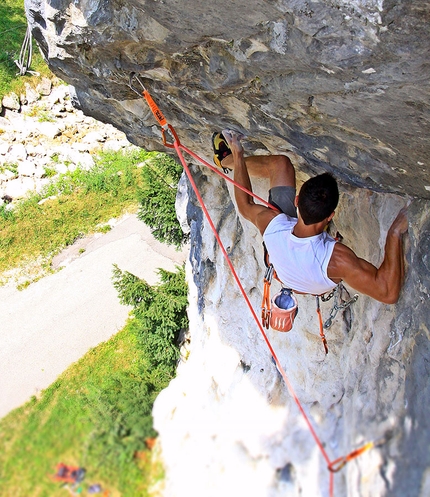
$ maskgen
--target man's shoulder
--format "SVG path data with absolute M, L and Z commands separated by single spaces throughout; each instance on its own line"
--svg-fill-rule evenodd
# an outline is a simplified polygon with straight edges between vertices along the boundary
M 275 227 L 273 228 L 277 229 L 281 227 L 289 228 L 297 224 L 297 218 L 293 218 L 289 216 L 284 213 L 273 213 L 274 215 L 273 217 L 268 224 L 266 228 L 266 229 L 270 227 L 270 228 Z
M 338 261 L 347 263 L 348 262 L 353 258 L 357 258 L 357 257 L 353 250 L 346 245 L 341 242 L 336 242 L 334 246 L 334 247 L 332 255 L 331 260 L 333 259 Z
M 355 265 L 358 259 L 354 251 L 347 246 L 340 242 L 336 242 L 334 246 L 332 254 L 327 267 L 327 273 L 330 278 L 344 278 L 346 273 Z

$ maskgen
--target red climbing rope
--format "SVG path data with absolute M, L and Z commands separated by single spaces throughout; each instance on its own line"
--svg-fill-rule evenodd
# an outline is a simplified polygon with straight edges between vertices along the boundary
M 323 322 L 322 315 L 320 307 L 320 303 L 319 296 L 316 296 L 316 304 L 317 312 L 319 323 L 320 335 L 324 348 L 326 354 L 328 354 L 328 346 L 326 338 L 324 332 Z
M 258 200 L 268 207 L 278 211 L 275 207 L 240 185 L 223 173 L 219 169 L 205 161 L 181 143 L 173 127 L 167 121 L 155 102 L 149 94 L 137 75 L 131 73 L 129 85 L 133 91 L 145 98 L 155 117 L 161 126 L 164 145 L 175 150 L 211 228 L 241 293 L 251 312 L 275 362 L 276 366 L 284 381 L 292 398 L 295 402 L 327 465 L 329 472 L 329 496 L 334 497 L 334 473 L 340 470 L 350 461 L 374 446 L 372 441 L 353 451 L 347 455 L 331 461 L 307 414 L 304 410 L 286 373 L 280 362 L 246 293 L 213 222 L 184 157 L 182 151 L 186 152 L 195 159 Z M 166 134 L 168 130 L 173 138 L 173 143 L 168 143 Z M 132 83 L 134 79 L 141 85 L 142 89 L 136 89 Z M 326 348 L 325 338 L 322 331 L 322 338 Z M 319 313 L 320 324 L 322 324 L 321 312 Z

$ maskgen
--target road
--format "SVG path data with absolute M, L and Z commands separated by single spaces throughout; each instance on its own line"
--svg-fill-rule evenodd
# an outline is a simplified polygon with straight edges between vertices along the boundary
M 122 270 L 126 270 L 144 279 L 151 285 L 159 281 L 155 270 L 161 267 L 171 271 L 186 259 L 186 250 L 180 252 L 156 241 L 152 236 L 149 228 L 137 219 L 135 215 L 128 215 L 120 220 L 109 233 L 95 235 L 79 241 L 55 258 L 54 264 L 63 269 L 32 284 L 22 291 L 18 291 L 12 283 L 0 288 L 0 418 L 50 385 L 67 367 L 79 359 L 91 348 L 108 339 L 124 326 L 131 308 L 119 304 L 118 295 L 112 284 L 112 264 L 117 264 Z

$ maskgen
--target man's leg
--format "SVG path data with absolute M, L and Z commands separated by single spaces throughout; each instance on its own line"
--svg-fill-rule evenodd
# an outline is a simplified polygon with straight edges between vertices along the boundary
M 232 153 L 221 161 L 221 167 L 227 167 L 234 170 L 234 180 L 252 192 L 250 176 L 261 178 L 268 178 L 270 183 L 269 192 L 269 202 L 282 212 L 291 217 L 297 217 L 297 213 L 295 205 L 296 190 L 295 183 L 295 170 L 290 160 L 287 156 L 281 155 L 257 156 L 243 157 L 243 148 L 240 142 L 242 137 L 241 135 L 234 131 L 226 129 L 222 132 Z M 240 190 L 236 189 L 236 198 L 239 207 L 238 197 L 243 195 Z M 243 204 L 250 203 L 250 199 L 245 195 L 243 199 Z
M 250 156 L 245 158 L 245 161 L 248 172 L 251 177 L 262 178 L 268 178 L 270 182 L 270 189 L 277 186 L 291 186 L 295 188 L 296 184 L 294 167 L 288 157 L 283 155 L 270 155 L 268 156 Z M 230 169 L 234 169 L 234 163 L 233 156 L 231 154 L 222 161 L 222 166 Z
M 295 205 L 296 189 L 295 170 L 289 158 L 283 155 L 271 155 L 267 156 L 252 156 L 244 158 L 249 185 L 241 184 L 251 190 L 250 176 L 260 178 L 268 178 L 270 183 L 269 190 L 269 197 L 268 201 L 278 209 L 291 217 L 297 218 L 297 213 Z M 221 166 L 230 169 L 235 169 L 235 163 L 233 154 L 230 154 L 221 161 Z M 231 130 L 225 130 L 224 134 L 229 144 L 235 135 L 240 142 L 240 135 Z M 235 148 L 238 146 L 242 147 L 236 143 Z

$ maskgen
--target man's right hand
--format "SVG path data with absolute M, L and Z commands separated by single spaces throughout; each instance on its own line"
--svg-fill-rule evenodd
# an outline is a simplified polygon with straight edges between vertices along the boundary
M 389 233 L 396 235 L 400 238 L 408 229 L 407 206 L 404 206 L 399 212 L 397 216 L 389 229 Z
M 243 152 L 243 148 L 240 139 L 241 141 L 244 137 L 243 135 L 233 130 L 229 129 L 223 129 L 222 133 L 226 140 L 232 152 Z

